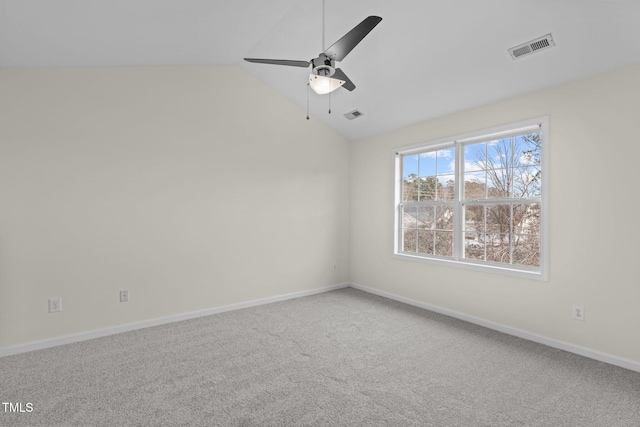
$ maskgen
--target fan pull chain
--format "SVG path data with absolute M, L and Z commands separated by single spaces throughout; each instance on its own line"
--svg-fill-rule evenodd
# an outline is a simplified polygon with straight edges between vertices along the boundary
M 310 85 L 311 84 L 307 83 L 307 114 L 306 119 L 309 120 L 309 99 Z
M 331 114 L 331 92 L 329 92 L 329 105 L 328 114 Z

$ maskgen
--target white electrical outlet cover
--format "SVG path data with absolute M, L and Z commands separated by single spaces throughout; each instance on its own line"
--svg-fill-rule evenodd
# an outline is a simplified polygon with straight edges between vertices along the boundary
M 53 313 L 62 311 L 61 302 L 61 298 L 52 298 L 50 299 L 49 300 L 49 313 Z

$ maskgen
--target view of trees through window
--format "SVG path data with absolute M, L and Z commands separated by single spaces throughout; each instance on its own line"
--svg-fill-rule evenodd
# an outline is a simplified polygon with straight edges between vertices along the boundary
M 461 257 L 475 261 L 536 267 L 540 267 L 541 159 L 541 132 L 535 132 L 499 139 L 463 144 L 454 143 L 450 146 L 402 156 L 401 233 L 401 252 L 448 257 L 453 257 L 455 248 L 454 229 L 460 226 L 459 241 Z M 461 150 L 458 170 L 456 170 L 456 150 Z M 461 219 L 456 219 L 455 215 L 461 215 Z M 464 185 L 456 186 L 461 180 Z

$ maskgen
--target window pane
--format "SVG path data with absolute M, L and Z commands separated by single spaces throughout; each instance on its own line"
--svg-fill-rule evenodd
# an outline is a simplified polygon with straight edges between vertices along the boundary
M 468 232 L 464 234 L 465 238 L 465 253 L 464 257 L 469 259 L 484 260 L 484 241 L 483 234 L 472 232 Z
M 516 264 L 530 266 L 540 266 L 540 253 L 539 236 L 535 235 L 528 235 L 526 236 L 515 236 L 514 241 L 513 260 L 513 264 Z
M 514 172 L 513 197 L 518 198 L 541 197 L 541 172 L 540 167 L 529 166 L 527 167 L 519 167 Z
M 513 206 L 512 229 L 515 234 L 532 234 L 536 235 L 540 234 L 540 208 L 539 204 L 521 204 Z
M 437 174 L 440 175 L 447 174 L 451 174 L 455 172 L 455 162 L 454 151 L 453 147 L 448 149 L 440 150 L 437 151 Z
M 486 161 L 485 163 L 486 155 L 486 143 L 477 143 L 475 144 L 469 144 L 464 147 L 464 168 L 465 172 L 478 171 L 486 169 Z
M 403 243 L 402 247 L 404 252 L 416 252 L 417 236 L 417 230 L 403 230 Z
M 408 155 L 406 156 L 402 156 L 403 178 L 418 177 L 418 169 L 419 155 Z
M 513 177 L 513 173 L 511 169 L 495 168 L 491 168 L 487 170 L 487 179 L 488 183 L 487 196 L 489 198 L 507 198 L 511 196 Z
M 465 227 L 464 231 L 473 232 L 485 232 L 484 209 L 484 205 L 465 205 Z
M 436 176 L 436 151 L 424 153 L 420 153 L 419 172 L 419 177 Z
M 418 154 L 408 156 L 402 156 L 402 200 L 406 202 L 418 200 Z
M 420 183 L 420 193 L 419 200 L 436 200 L 436 190 L 438 182 L 435 177 L 431 176 L 432 177 L 422 177 L 419 179 Z
M 486 162 L 487 166 L 486 167 L 487 170 L 494 169 L 504 169 L 513 167 L 513 142 L 512 138 L 504 138 L 499 140 L 493 141 L 487 143 Z
M 419 207 L 417 211 L 417 228 L 424 229 L 430 229 L 434 228 L 435 219 L 434 216 L 434 207 Z
M 429 230 L 418 230 L 418 252 L 426 254 L 434 254 L 434 232 Z
M 437 200 L 454 200 L 455 196 L 455 175 L 443 175 L 438 177 L 438 193 Z
M 453 252 L 453 233 L 448 231 L 435 231 L 435 254 L 442 256 L 452 256 Z
M 514 160 L 515 166 L 539 166 L 541 155 L 540 132 L 519 136 L 514 139 Z
M 486 227 L 488 232 L 495 232 L 506 233 L 510 232 L 511 205 L 487 205 L 486 212 Z
M 488 233 L 486 236 L 486 261 L 504 263 L 510 264 L 510 249 L 509 234 L 495 233 Z
M 406 171 L 403 178 L 402 193 L 402 200 L 406 202 L 407 201 L 418 201 L 419 197 L 419 180 L 416 174 L 412 172 L 407 174 Z M 416 166 L 416 172 L 417 170 L 417 156 L 415 156 Z M 408 159 L 408 156 L 403 159 Z
M 465 173 L 464 198 L 470 200 L 475 200 L 482 199 L 486 198 L 486 171 L 480 172 Z
M 439 230 L 453 230 L 453 212 L 454 214 L 453 206 L 436 206 L 436 228 Z
M 402 228 L 410 228 L 415 229 L 417 226 L 417 207 L 403 207 L 402 222 Z

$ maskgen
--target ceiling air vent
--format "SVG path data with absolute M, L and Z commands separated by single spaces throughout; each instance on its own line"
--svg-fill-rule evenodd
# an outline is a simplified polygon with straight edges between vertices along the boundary
M 547 34 L 547 35 L 517 46 L 509 49 L 508 50 L 511 56 L 514 60 L 534 53 L 543 50 L 553 47 L 555 43 L 551 34 Z
M 364 114 L 357 109 L 343 115 L 349 120 L 352 120 L 359 117 L 363 115 Z

